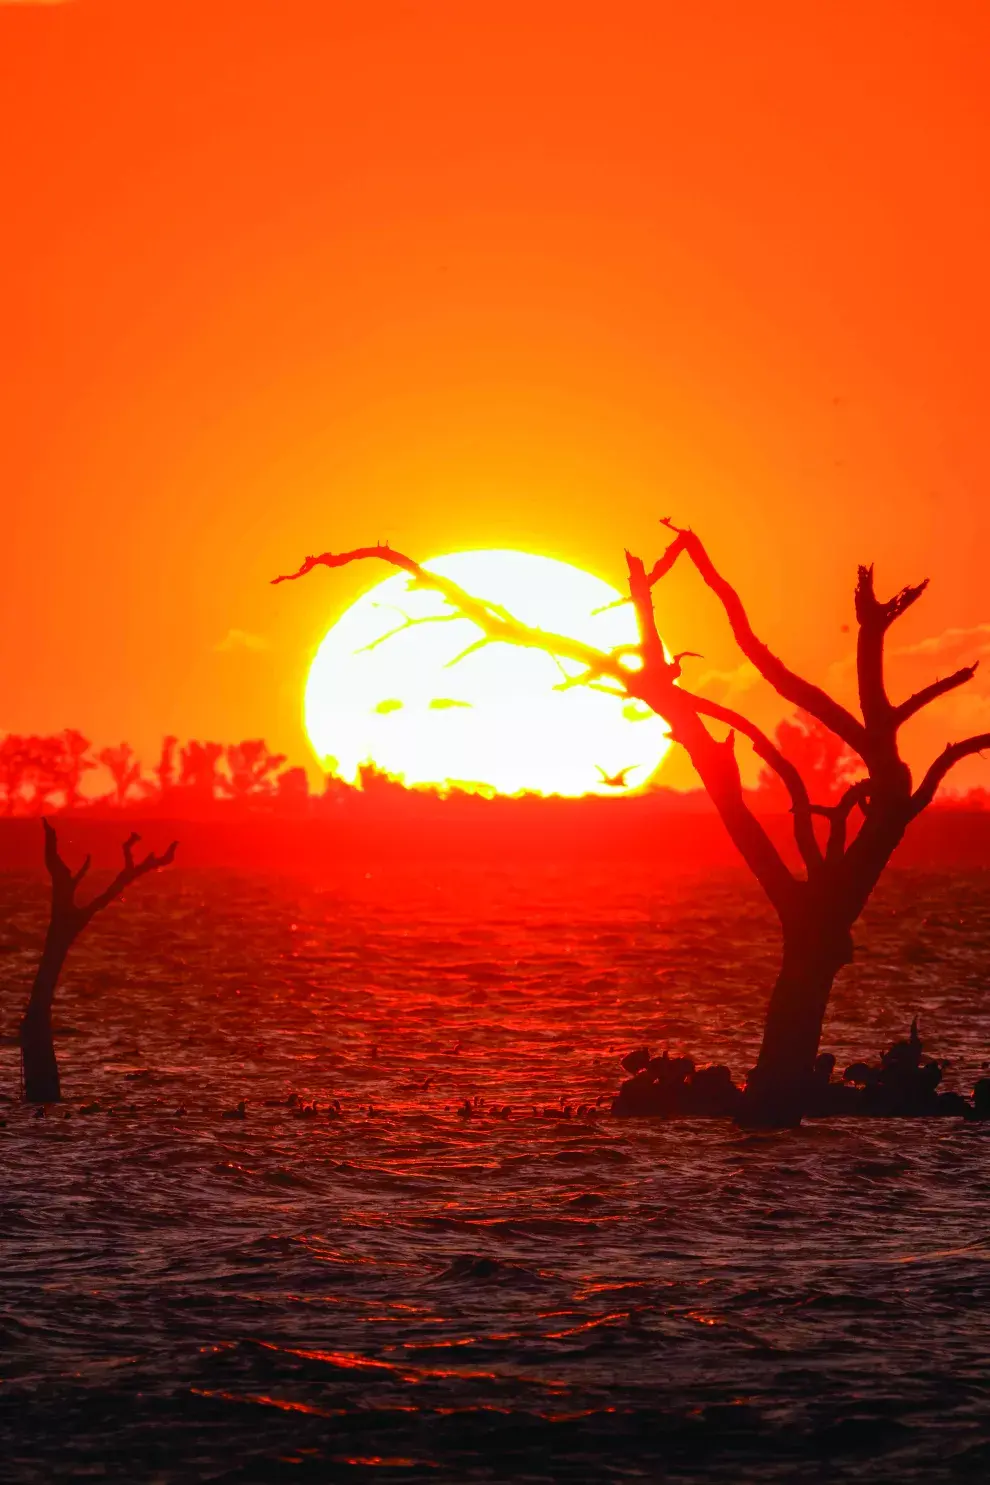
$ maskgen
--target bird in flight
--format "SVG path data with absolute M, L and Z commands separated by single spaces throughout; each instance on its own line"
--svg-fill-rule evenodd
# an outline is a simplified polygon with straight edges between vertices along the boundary
M 623 768 L 610 775 L 600 765 L 596 765 L 604 785 L 613 788 L 628 788 L 627 775 L 641 765 L 630 765 Z

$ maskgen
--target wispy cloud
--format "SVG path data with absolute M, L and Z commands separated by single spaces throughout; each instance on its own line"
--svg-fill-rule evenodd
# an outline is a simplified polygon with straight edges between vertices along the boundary
M 232 628 L 214 648 L 218 652 L 229 652 L 241 650 L 246 650 L 252 652 L 266 652 L 272 650 L 272 644 L 265 636 L 253 634 L 238 628 Z
M 951 626 L 938 635 L 927 638 L 912 644 L 892 648 L 890 653 L 897 656 L 932 656 L 950 653 L 955 655 L 964 650 L 976 658 L 990 653 L 990 623 L 983 623 L 968 628 Z
M 701 670 L 698 662 L 686 661 L 686 684 L 691 689 L 727 705 L 765 683 L 759 673 L 749 660 L 743 660 L 738 666 L 726 670 L 714 669 Z M 690 665 L 698 669 L 687 669 Z
M 886 645 L 886 657 L 899 675 L 921 684 L 935 676 L 977 661 L 985 660 L 990 654 L 990 623 L 983 623 L 968 627 L 950 627 L 938 634 L 904 645 L 890 644 Z M 844 692 L 855 681 L 856 659 L 855 652 L 851 651 L 829 667 L 827 684 Z M 912 665 L 913 661 L 923 662 L 916 668 Z M 938 664 L 944 662 L 941 670 Z

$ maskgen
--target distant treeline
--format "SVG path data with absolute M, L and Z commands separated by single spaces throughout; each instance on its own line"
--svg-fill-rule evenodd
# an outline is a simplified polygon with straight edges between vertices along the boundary
M 164 737 L 157 763 L 147 774 L 133 748 L 126 743 L 94 751 L 91 742 L 74 728 L 50 735 L 7 734 L 0 743 L 0 808 L 6 816 L 31 816 L 68 811 L 101 811 L 150 813 L 196 811 L 223 804 L 244 808 L 269 807 L 297 808 L 310 799 L 309 781 L 303 767 L 285 767 L 286 756 L 272 752 L 262 738 L 231 744 L 191 740 L 183 744 L 175 736 Z
M 438 792 L 427 788 L 410 789 L 370 764 L 362 767 L 356 787 L 328 774 L 319 790 L 313 791 L 305 768 L 287 765 L 286 755 L 272 752 L 263 738 L 228 744 L 164 737 L 157 763 L 146 773 L 134 749 L 127 742 L 94 751 L 91 742 L 74 728 L 50 735 L 7 734 L 0 741 L 0 815 L 15 819 L 57 813 L 205 818 L 239 815 L 321 816 L 365 803 L 416 813 Z M 855 771 L 854 762 L 819 724 L 803 718 L 780 722 L 775 734 L 776 745 L 805 773 L 814 800 L 827 803 L 845 788 Z M 704 791 L 680 791 L 659 787 L 650 790 L 655 803 L 675 811 L 709 807 Z M 776 775 L 764 769 L 752 796 L 770 814 L 789 807 Z M 990 791 L 979 787 L 964 794 L 942 794 L 939 804 L 965 810 L 990 810 Z M 444 795 L 472 807 L 485 805 L 491 792 L 482 783 L 451 788 Z

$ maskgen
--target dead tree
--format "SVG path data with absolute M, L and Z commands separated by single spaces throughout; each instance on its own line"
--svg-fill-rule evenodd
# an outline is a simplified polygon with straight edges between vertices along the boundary
M 44 819 L 45 861 L 52 883 L 51 914 L 43 951 L 19 1034 L 22 1057 L 26 1102 L 55 1103 L 62 1097 L 52 1029 L 52 1009 L 57 982 L 70 947 L 89 922 L 141 876 L 173 862 L 178 842 L 173 842 L 161 856 L 151 853 L 136 862 L 132 850 L 141 837 L 132 833 L 123 845 L 124 866 L 106 888 L 84 905 L 77 904 L 74 894 L 90 866 L 89 855 L 74 874 L 59 855 L 56 832 L 48 820 Z
M 923 708 L 972 678 L 975 664 L 938 680 L 896 705 L 888 698 L 884 678 L 884 643 L 887 630 L 922 594 L 928 582 L 905 588 L 885 602 L 875 596 L 873 567 L 860 567 L 855 599 L 860 717 L 787 667 L 754 632 L 738 594 L 715 567 L 697 535 L 663 521 L 674 537 L 652 569 L 627 552 L 629 596 L 638 623 L 638 642 L 605 652 L 566 636 L 523 625 L 501 607 L 479 599 L 386 545 L 306 558 L 293 580 L 320 566 L 334 568 L 374 557 L 408 573 L 412 586 L 433 590 L 482 632 L 473 648 L 499 642 L 539 649 L 579 667 L 561 686 L 586 685 L 644 702 L 668 723 L 671 739 L 686 749 L 730 836 L 778 915 L 784 940 L 780 970 L 769 1001 L 758 1062 L 746 1085 L 745 1120 L 754 1126 L 785 1127 L 800 1123 L 834 977 L 853 954 L 852 928 L 910 822 L 931 802 L 942 780 L 957 762 L 990 746 L 990 732 L 946 746 L 916 786 L 898 748 L 898 729 Z M 739 649 L 777 693 L 837 736 L 859 759 L 863 772 L 832 805 L 813 801 L 802 776 L 765 733 L 741 713 L 691 692 L 681 681 L 684 654 L 670 656 L 657 630 L 652 590 L 684 553 L 723 607 Z M 735 754 L 735 735 L 745 736 L 760 759 L 778 775 L 789 797 L 795 844 L 804 867 L 795 874 L 748 805 Z M 816 833 L 816 816 L 826 824 Z

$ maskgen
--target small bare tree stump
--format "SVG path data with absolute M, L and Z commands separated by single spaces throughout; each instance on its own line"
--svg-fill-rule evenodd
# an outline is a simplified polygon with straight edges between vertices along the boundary
M 52 881 L 51 914 L 44 947 L 19 1035 L 24 1075 L 24 1093 L 26 1102 L 49 1103 L 61 1100 L 60 1080 L 52 1032 L 52 1010 L 57 982 L 70 947 L 92 918 L 118 897 L 136 879 L 173 861 L 178 842 L 173 842 L 162 855 L 150 853 L 141 861 L 134 861 L 133 849 L 140 837 L 132 833 L 123 845 L 124 866 L 106 888 L 83 906 L 76 903 L 74 893 L 91 865 L 89 856 L 74 874 L 59 855 L 56 831 L 45 818 L 45 863 Z

